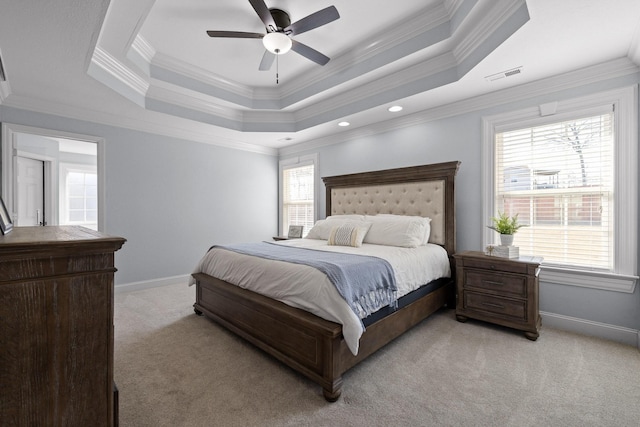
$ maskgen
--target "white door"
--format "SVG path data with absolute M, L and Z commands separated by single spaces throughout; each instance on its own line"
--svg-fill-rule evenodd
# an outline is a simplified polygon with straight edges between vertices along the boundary
M 23 226 L 46 225 L 44 217 L 44 163 L 43 161 L 22 157 L 17 157 L 17 192 L 16 196 L 17 206 L 17 215 L 16 226 Z

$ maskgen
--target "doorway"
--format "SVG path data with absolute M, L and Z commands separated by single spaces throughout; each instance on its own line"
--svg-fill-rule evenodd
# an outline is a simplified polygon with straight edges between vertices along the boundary
M 104 231 L 105 218 L 104 159 L 104 140 L 97 137 L 4 123 L 2 123 L 2 158 L 1 183 L 2 197 L 15 225 L 19 226 L 42 225 L 79 225 L 97 230 Z

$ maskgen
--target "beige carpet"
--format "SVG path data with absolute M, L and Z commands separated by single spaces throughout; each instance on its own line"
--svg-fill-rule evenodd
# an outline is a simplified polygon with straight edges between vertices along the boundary
M 120 426 L 462 426 L 640 426 L 640 352 L 632 347 L 543 327 L 538 342 L 531 342 L 518 332 L 478 322 L 457 323 L 451 310 L 440 311 L 344 375 L 343 396 L 333 405 L 324 400 L 320 387 L 208 320 L 193 313 L 194 289 L 181 284 L 116 295 L 115 316 L 115 378 L 120 391 Z

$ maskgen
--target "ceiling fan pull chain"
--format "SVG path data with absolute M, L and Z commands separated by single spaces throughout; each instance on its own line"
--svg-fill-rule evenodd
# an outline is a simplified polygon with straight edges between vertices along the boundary
M 278 86 L 279 82 L 279 49 L 276 49 L 276 83 Z

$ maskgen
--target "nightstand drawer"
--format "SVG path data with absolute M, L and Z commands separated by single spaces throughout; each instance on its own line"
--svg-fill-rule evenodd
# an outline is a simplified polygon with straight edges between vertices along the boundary
M 464 301 L 465 309 L 468 309 L 480 311 L 508 317 L 522 321 L 526 321 L 526 300 L 514 300 L 471 292 L 464 292 Z
M 526 276 L 521 276 L 496 273 L 492 273 L 485 270 L 465 270 L 464 275 L 464 288 L 473 287 L 488 291 L 495 291 L 502 295 L 509 294 L 520 297 L 527 297 Z
M 511 262 L 509 259 L 496 257 L 485 257 L 481 259 L 470 257 L 464 257 L 464 268 L 476 268 L 496 271 L 503 272 L 507 272 L 523 274 L 528 274 L 528 268 L 527 264 L 523 263 Z

